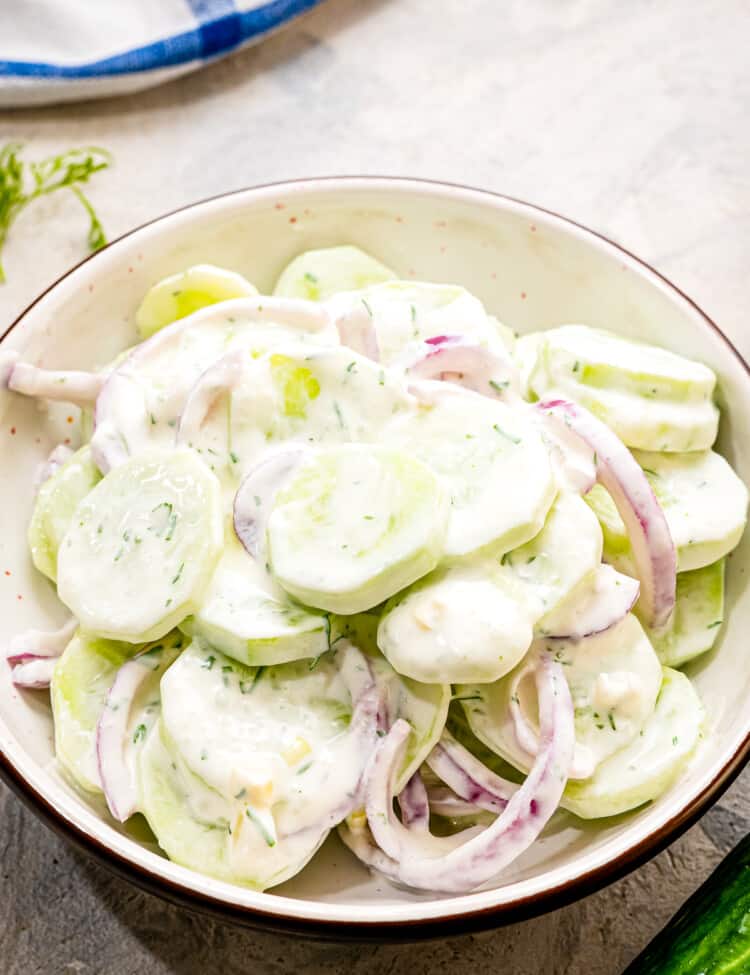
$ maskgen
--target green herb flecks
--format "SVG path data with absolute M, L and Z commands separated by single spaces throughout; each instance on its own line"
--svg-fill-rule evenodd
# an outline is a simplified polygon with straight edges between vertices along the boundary
M 276 839 L 272 834 L 259 816 L 248 806 L 246 809 L 246 817 L 251 820 L 258 830 L 263 838 L 268 847 L 274 847 L 276 844 Z
M 141 723 L 136 727 L 134 732 L 132 740 L 135 745 L 142 741 L 145 737 L 147 732 L 147 728 L 145 724 Z
M 93 174 L 108 167 L 112 161 L 111 155 L 105 150 L 95 147 L 72 149 L 39 161 L 27 162 L 21 159 L 23 143 L 11 142 L 0 148 L 0 284 L 6 280 L 2 264 L 2 250 L 13 224 L 22 211 L 36 199 L 62 189 L 70 189 L 85 209 L 89 219 L 88 244 L 92 251 L 101 248 L 107 241 L 100 221 L 87 197 L 83 193 L 79 186 L 88 182 Z
M 498 423 L 493 424 L 493 428 L 499 435 L 503 437 L 507 440 L 516 445 L 521 444 L 521 438 L 509 433 L 499 426 Z
M 490 378 L 489 382 L 489 386 L 497 392 L 501 393 L 508 389 L 510 384 L 508 380 L 504 381 L 498 381 Z

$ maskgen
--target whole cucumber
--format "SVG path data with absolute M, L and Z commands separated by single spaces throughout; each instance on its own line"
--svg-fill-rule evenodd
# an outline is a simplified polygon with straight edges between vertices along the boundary
M 734 848 L 666 926 L 630 965 L 623 975 L 750 975 L 750 835 Z

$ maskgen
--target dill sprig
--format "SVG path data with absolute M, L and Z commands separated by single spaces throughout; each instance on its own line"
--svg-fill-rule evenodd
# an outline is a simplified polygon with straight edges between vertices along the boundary
M 112 156 L 106 150 L 95 147 L 87 147 L 72 149 L 39 161 L 27 162 L 21 158 L 23 143 L 11 142 L 0 148 L 0 284 L 6 280 L 2 264 L 2 251 L 12 225 L 23 209 L 37 198 L 62 189 L 70 189 L 84 208 L 89 219 L 89 228 L 87 238 L 89 248 L 93 251 L 106 245 L 106 237 L 101 223 L 92 205 L 81 189 L 81 185 L 87 183 L 93 174 L 108 167 L 112 161 Z

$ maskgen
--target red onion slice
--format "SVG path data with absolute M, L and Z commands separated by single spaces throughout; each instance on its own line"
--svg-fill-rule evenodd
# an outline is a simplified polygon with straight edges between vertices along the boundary
M 419 772 L 415 772 L 398 797 L 398 801 L 403 824 L 410 829 L 426 831 L 429 827 L 430 806 L 427 792 Z
M 134 348 L 108 376 L 97 399 L 94 420 L 95 431 L 92 440 L 92 455 L 97 466 L 104 474 L 129 459 L 128 432 L 137 439 L 145 436 L 150 427 L 150 419 L 143 388 L 139 381 L 139 373 L 150 359 L 167 358 L 172 348 L 176 352 L 183 338 L 184 332 L 216 315 L 216 306 L 211 305 L 165 327 Z M 242 323 L 278 323 L 316 333 L 331 323 L 330 314 L 324 306 L 300 299 L 256 296 L 229 300 L 221 303 L 221 314 L 227 318 L 236 314 Z M 181 375 L 168 389 L 168 399 L 159 404 L 169 424 L 173 424 L 183 412 L 185 399 L 194 380 Z M 126 410 L 121 405 L 132 398 Z M 225 328 L 225 322 L 218 322 L 216 327 Z
M 346 798 L 333 805 L 320 820 L 313 823 L 304 822 L 298 829 L 281 831 L 283 837 L 295 835 L 313 828 L 322 831 L 335 827 L 354 811 L 362 806 L 363 800 L 365 771 L 370 757 L 379 740 L 378 733 L 379 714 L 382 708 L 382 695 L 366 655 L 348 641 L 342 641 L 337 645 L 339 657 L 341 677 L 351 697 L 353 705 L 352 717 L 345 733 L 353 741 L 352 753 L 358 757 L 358 766 L 346 790 Z
M 22 654 L 12 666 L 11 676 L 13 684 L 19 687 L 30 689 L 42 689 L 49 688 L 56 662 L 56 658 L 35 657 L 28 655 L 25 659 Z
M 611 566 L 604 564 L 597 567 L 593 583 L 580 598 L 575 593 L 543 618 L 537 627 L 539 636 L 551 640 L 557 639 L 575 641 L 603 633 L 621 621 L 633 607 L 638 598 L 640 586 L 638 580 L 618 572 Z
M 427 791 L 430 809 L 433 814 L 449 818 L 456 819 L 471 816 L 476 816 L 486 811 L 482 807 L 459 797 L 453 790 L 446 786 L 431 786 Z
M 137 810 L 138 795 L 134 776 L 126 761 L 125 750 L 129 718 L 134 699 L 143 682 L 153 673 L 153 665 L 145 662 L 143 654 L 128 661 L 121 666 L 108 693 L 96 728 L 96 747 L 98 768 L 106 802 L 113 817 L 122 823 Z
M 17 362 L 11 370 L 8 380 L 8 388 L 13 391 L 31 397 L 39 397 L 51 400 L 67 402 L 82 407 L 89 407 L 93 405 L 102 389 L 106 378 L 103 374 L 75 371 L 45 370 L 24 362 Z
M 13 638 L 9 643 L 6 656 L 9 663 L 23 662 L 32 659 L 56 658 L 60 656 L 72 638 L 78 626 L 77 620 L 73 616 L 55 631 L 46 631 L 31 629 Z
M 567 426 L 593 450 L 598 482 L 604 486 L 611 496 L 625 525 L 631 544 L 634 562 L 640 583 L 640 602 L 647 625 L 655 628 L 667 624 L 675 603 L 676 579 L 676 553 L 665 516 L 645 475 L 625 445 L 605 424 L 580 405 L 564 400 L 548 400 L 538 404 L 537 409 Z
M 557 808 L 566 783 L 575 743 L 572 701 L 562 666 L 546 657 L 541 659 L 535 673 L 542 725 L 539 754 L 529 774 L 492 825 L 481 831 L 464 831 L 449 839 L 426 834 L 418 836 L 397 820 L 392 807 L 393 787 L 411 727 L 402 720 L 398 720 L 371 759 L 367 777 L 366 796 L 367 820 L 373 837 L 385 858 L 376 858 L 385 868 L 384 873 L 411 887 L 448 893 L 462 893 L 475 888 L 495 877 L 532 844 Z M 457 847 L 453 845 L 463 837 L 466 841 Z
M 212 364 L 199 378 L 189 393 L 178 424 L 176 436 L 176 443 L 192 446 L 198 437 L 208 414 L 216 402 L 221 396 L 235 388 L 241 382 L 249 360 L 246 350 L 236 349 Z
M 285 446 L 271 452 L 247 474 L 241 483 L 234 499 L 233 514 L 234 529 L 238 539 L 252 558 L 257 559 L 264 548 L 266 527 L 276 494 L 291 476 L 308 452 L 305 446 Z
M 407 375 L 414 379 L 425 380 L 439 380 L 451 382 L 492 398 L 506 400 L 518 397 L 518 378 L 516 369 L 510 359 L 503 358 L 475 341 L 460 335 L 441 335 L 426 340 L 411 356 L 406 365 Z
M 362 304 L 353 307 L 338 317 L 335 322 L 341 343 L 356 352 L 376 362 L 380 361 L 380 352 L 376 329 L 372 315 L 363 302 Z
M 6 658 L 12 670 L 11 677 L 14 684 L 19 687 L 39 689 L 49 687 L 57 658 L 61 655 L 76 631 L 78 624 L 76 618 L 71 618 L 57 630 L 53 631 L 30 630 L 12 639 L 8 647 Z
M 452 789 L 457 796 L 479 808 L 498 814 L 504 810 L 509 800 L 518 789 L 517 785 L 501 778 L 490 770 L 454 738 L 448 731 L 444 730 L 440 740 L 426 760 L 428 765 L 435 774 Z

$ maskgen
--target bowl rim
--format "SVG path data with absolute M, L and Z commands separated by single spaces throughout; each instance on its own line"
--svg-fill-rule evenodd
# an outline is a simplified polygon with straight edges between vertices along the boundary
M 700 791 L 664 823 L 612 859 L 545 890 L 519 897 L 509 902 L 427 917 L 384 920 L 313 918 L 234 903 L 155 872 L 115 850 L 66 817 L 23 776 L 0 745 L 0 777 L 46 825 L 117 874 L 145 890 L 185 908 L 257 928 L 331 941 L 413 941 L 475 932 L 531 918 L 566 905 L 611 884 L 658 854 L 694 824 L 734 781 L 750 759 L 750 728 L 735 750 Z M 687 305 L 716 335 L 750 380 L 750 366 L 730 339 L 702 308 L 661 272 L 606 235 L 557 212 L 510 195 L 454 182 L 415 177 L 364 175 L 329 175 L 267 182 L 216 194 L 174 209 L 132 228 L 69 268 L 33 299 L 0 335 L 0 345 L 41 301 L 85 264 L 146 229 L 181 214 L 214 203 L 268 191 L 301 192 L 334 186 L 344 189 L 419 191 L 519 207 L 532 214 L 541 214 L 566 228 L 575 230 L 623 257 Z M 277 898 L 281 907 L 285 898 Z

